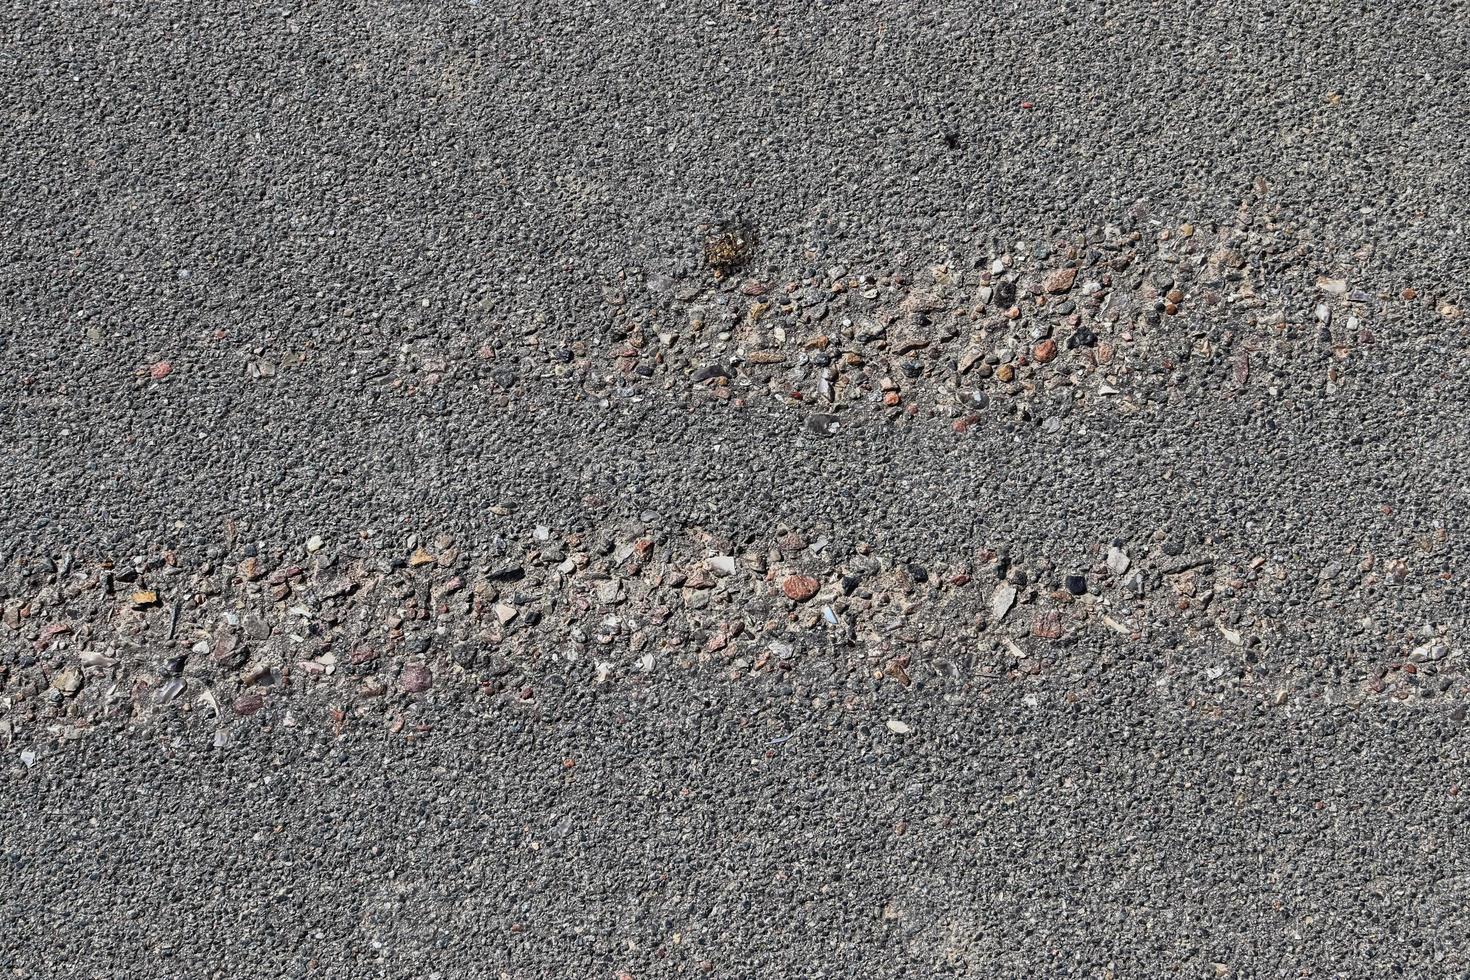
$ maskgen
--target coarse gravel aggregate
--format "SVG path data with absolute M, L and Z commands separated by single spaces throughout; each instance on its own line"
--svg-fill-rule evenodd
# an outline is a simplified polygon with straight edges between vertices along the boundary
M 1469 449 L 1464 79 L 1470 30 L 1462 4 L 801 4 L 68 4 L 44 1 L 0 11 L 0 906 L 0 967 L 15 977 L 1253 977 L 1470 976 L 1464 817 Z

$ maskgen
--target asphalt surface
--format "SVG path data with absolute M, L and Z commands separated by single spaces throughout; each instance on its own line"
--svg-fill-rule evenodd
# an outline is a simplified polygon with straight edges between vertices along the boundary
M 255 7 L 30 3 L 0 12 L 0 745 L 0 965 L 17 977 L 1469 976 L 1465 813 L 1467 404 L 1465 17 L 1459 6 L 1096 5 L 692 7 L 369 4 Z M 740 238 L 738 261 L 716 260 L 722 235 Z

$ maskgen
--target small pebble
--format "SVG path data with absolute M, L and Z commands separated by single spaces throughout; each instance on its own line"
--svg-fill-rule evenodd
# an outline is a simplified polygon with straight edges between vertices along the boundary
M 797 602 L 804 602 L 816 595 L 820 588 L 820 583 L 816 578 L 805 575 L 794 575 L 786 578 L 782 587 L 784 594 L 790 599 Z

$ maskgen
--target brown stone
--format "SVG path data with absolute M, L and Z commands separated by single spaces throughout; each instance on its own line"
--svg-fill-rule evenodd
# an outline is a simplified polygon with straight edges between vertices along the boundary
M 803 575 L 796 575 L 787 577 L 783 584 L 783 593 L 793 601 L 804 602 L 816 595 L 820 588 L 820 584 L 816 578 Z
M 1065 293 L 1072 288 L 1077 272 L 1076 268 L 1058 269 L 1049 274 L 1043 282 L 1043 289 L 1047 292 L 1055 294 Z
M 75 666 L 67 666 L 60 671 L 52 678 L 51 687 L 65 695 L 76 694 L 84 684 L 84 676 L 79 668 Z
M 410 693 L 418 693 L 426 690 L 431 686 L 433 678 L 432 673 L 426 666 L 419 664 L 409 664 L 402 669 L 399 679 L 400 684 L 404 690 Z
M 237 715 L 244 717 L 253 715 L 259 711 L 263 705 L 264 699 L 261 694 L 254 692 L 248 692 L 239 696 L 233 703 L 233 709 Z
M 777 543 L 780 550 L 789 554 L 799 553 L 808 547 L 808 543 L 804 537 L 798 533 L 793 531 L 786 534 L 779 538 Z
M 1059 613 L 1053 610 L 1048 610 L 1039 613 L 1033 621 L 1033 635 L 1041 638 L 1052 639 L 1059 638 L 1062 634 L 1062 628 Z
M 1033 351 L 1034 360 L 1039 363 L 1045 363 L 1049 362 L 1055 358 L 1057 353 L 1057 344 L 1055 340 L 1047 339 L 1036 345 Z

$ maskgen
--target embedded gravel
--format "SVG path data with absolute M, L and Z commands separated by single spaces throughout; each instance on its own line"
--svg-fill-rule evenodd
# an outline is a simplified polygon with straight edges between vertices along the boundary
M 1470 479 L 1466 130 L 1459 92 L 1470 29 L 1457 5 L 961 6 L 818 3 L 778 7 L 357 3 L 253 6 L 31 3 L 0 18 L 0 802 L 0 966 L 15 976 L 566 976 L 1470 976 L 1465 804 Z

